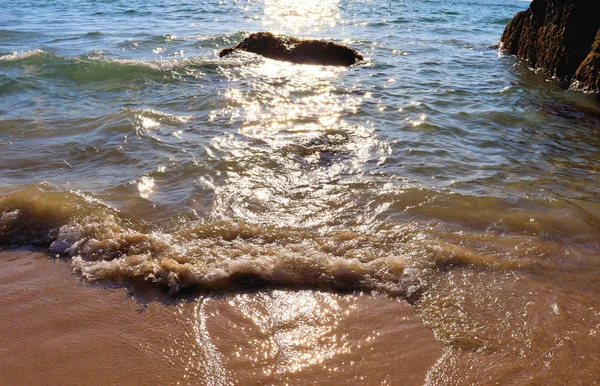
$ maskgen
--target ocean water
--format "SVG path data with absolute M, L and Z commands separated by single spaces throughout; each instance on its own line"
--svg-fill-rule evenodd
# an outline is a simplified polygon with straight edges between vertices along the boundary
M 562 91 L 553 81 L 495 47 L 509 18 L 530 4 L 517 0 L 259 1 L 3 1 L 0 25 L 0 243 L 4 248 L 35 247 L 71 266 L 85 282 L 139 284 L 166 289 L 173 297 L 191 290 L 227 293 L 258 288 L 260 302 L 295 301 L 294 292 L 316 300 L 325 293 L 370 291 L 409 302 L 445 350 L 423 381 L 429 384 L 564 383 L 590 384 L 598 379 L 600 260 L 600 106 L 595 96 Z M 256 31 L 336 41 L 357 49 L 366 60 L 349 68 L 290 64 L 243 52 L 220 59 L 217 52 Z M 223 370 L 226 362 L 204 327 L 209 316 L 201 300 L 195 310 L 196 334 L 210 370 L 200 383 L 224 384 L 240 382 L 234 371 Z M 265 380 L 275 384 L 313 364 L 307 356 Z M 231 307 L 245 311 L 250 301 L 240 297 Z M 303 318 L 289 322 L 301 331 Z M 320 326 L 335 322 L 323 316 Z

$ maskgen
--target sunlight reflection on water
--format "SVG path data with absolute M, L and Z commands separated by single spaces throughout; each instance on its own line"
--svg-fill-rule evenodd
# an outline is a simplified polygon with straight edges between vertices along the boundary
M 265 6 L 264 11 L 266 18 L 262 23 L 267 27 L 276 27 L 285 26 L 285 28 L 298 32 L 304 32 L 308 30 L 312 32 L 317 31 L 324 26 L 331 27 L 335 26 L 340 17 L 338 6 L 339 0 L 265 0 Z

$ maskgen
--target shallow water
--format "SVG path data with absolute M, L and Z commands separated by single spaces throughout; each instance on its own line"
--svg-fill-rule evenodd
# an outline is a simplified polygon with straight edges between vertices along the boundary
M 600 376 L 596 365 L 600 323 L 597 292 L 600 269 L 600 108 L 594 96 L 564 92 L 555 83 L 494 48 L 509 18 L 529 5 L 522 1 L 273 1 L 267 0 L 164 4 L 157 2 L 8 2 L 0 26 L 0 240 L 3 247 L 37 246 L 71 264 L 76 273 L 90 282 L 158 285 L 177 297 L 182 290 L 219 291 L 264 288 L 246 301 L 262 303 L 277 296 L 320 298 L 321 291 L 372 291 L 409 301 L 446 349 L 424 380 L 427 384 L 554 383 L 589 384 Z M 331 39 L 354 47 L 366 57 L 364 62 L 348 68 L 288 64 L 243 53 L 220 59 L 217 51 L 260 29 L 300 37 Z M 217 345 L 199 342 L 208 361 L 230 366 Z M 273 378 L 256 382 L 294 382 L 292 366 Z M 218 382 L 251 382 L 247 376 L 228 371 Z M 299 375 L 314 367 L 297 351 L 288 356 L 301 364 Z M 209 382 L 206 372 L 190 372 L 188 382 Z M 211 339 L 228 339 L 227 333 L 210 332 Z M 325 328 L 336 321 L 324 317 L 317 321 Z M 247 306 L 232 301 L 233 313 Z M 293 328 L 302 329 L 301 321 L 289 321 Z M 392 317 L 386 310 L 378 318 Z
M 293 291 L 224 292 L 210 296 L 169 298 L 145 289 L 136 289 L 134 299 L 128 299 L 123 288 L 107 288 L 81 285 L 62 261 L 51 261 L 43 254 L 21 250 L 0 253 L 0 285 L 7 291 L 0 301 L 0 339 L 2 343 L 0 383 L 13 385 L 184 384 L 226 385 L 231 384 L 337 384 L 349 381 L 356 383 L 421 385 L 429 368 L 442 353 L 442 347 L 411 306 L 402 300 L 375 295 L 330 293 L 309 290 Z M 391 355 L 396 359 L 392 368 L 388 360 Z

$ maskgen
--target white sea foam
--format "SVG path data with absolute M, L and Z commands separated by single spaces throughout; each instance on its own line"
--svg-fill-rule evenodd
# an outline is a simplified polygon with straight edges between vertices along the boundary
M 15 52 L 11 54 L 0 56 L 0 61 L 7 62 L 20 60 L 35 56 L 40 55 L 48 54 L 49 53 L 41 49 L 35 49 L 29 51 Z

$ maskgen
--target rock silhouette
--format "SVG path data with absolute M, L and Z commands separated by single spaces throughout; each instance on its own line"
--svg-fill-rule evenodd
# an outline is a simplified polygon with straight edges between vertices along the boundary
M 583 0 L 533 0 L 527 10 L 517 13 L 507 26 L 501 38 L 501 45 L 503 49 L 528 61 L 531 67 L 541 69 L 548 75 L 556 77 L 564 86 L 576 90 L 591 91 L 596 92 L 600 91 L 600 20 L 597 1 Z
M 305 40 L 289 37 L 280 37 L 268 32 L 259 32 L 250 35 L 234 47 L 223 49 L 219 54 L 220 57 L 226 56 L 238 50 L 252 52 L 272 59 L 302 64 L 311 64 L 341 66 L 350 66 L 363 59 L 362 55 L 352 48 L 331 42 L 318 40 Z

